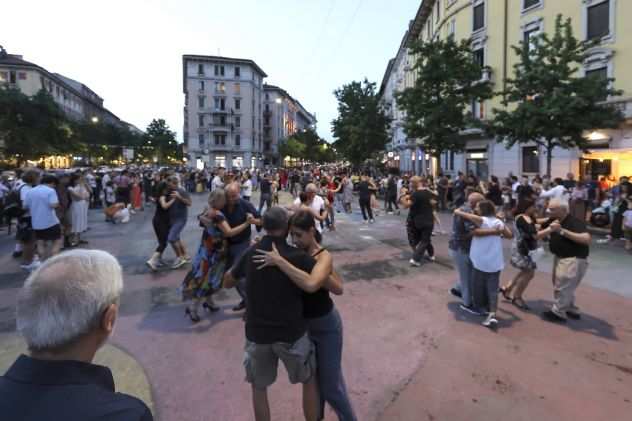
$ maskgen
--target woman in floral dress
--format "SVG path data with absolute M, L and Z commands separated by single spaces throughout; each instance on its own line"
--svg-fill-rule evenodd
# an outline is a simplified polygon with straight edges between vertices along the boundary
M 249 214 L 247 221 L 240 225 L 231 228 L 221 210 L 225 207 L 226 199 L 224 189 L 215 189 L 209 194 L 208 207 L 198 217 L 200 224 L 204 229 L 198 251 L 192 262 L 192 268 L 186 276 L 182 285 L 183 301 L 192 301 L 192 305 L 187 305 L 185 312 L 194 324 L 200 321 L 198 310 L 201 303 L 206 311 L 213 312 L 220 310 L 213 303 L 212 294 L 220 288 L 223 275 L 226 270 L 227 252 L 228 247 L 225 239 L 237 235 L 249 227 L 254 220 L 253 216 Z

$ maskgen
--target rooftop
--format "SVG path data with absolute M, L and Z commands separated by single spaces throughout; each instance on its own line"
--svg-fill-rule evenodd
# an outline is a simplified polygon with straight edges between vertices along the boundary
M 251 66 L 264 77 L 268 76 L 254 61 L 250 59 L 232 58 L 220 56 L 194 55 L 186 54 L 183 57 L 183 63 L 188 60 L 207 61 L 242 64 L 249 65 Z

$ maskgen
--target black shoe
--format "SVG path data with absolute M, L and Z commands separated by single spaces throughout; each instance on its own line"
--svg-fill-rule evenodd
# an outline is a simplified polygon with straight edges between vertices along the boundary
M 550 310 L 542 313 L 542 317 L 544 320 L 556 323 L 566 323 L 566 319 L 559 316 Z
M 203 305 L 203 307 L 206 311 L 211 312 L 216 312 L 220 310 L 220 308 L 214 305 L 210 305 L 208 302 L 204 302 Z
M 23 251 L 15 251 L 12 253 L 12 257 L 14 258 L 18 258 L 22 256 L 23 255 Z
M 571 311 L 567 311 L 566 313 L 568 318 L 575 320 L 580 320 L 581 318 L 581 314 L 577 312 Z
M 246 304 L 244 300 L 241 301 L 241 302 L 232 308 L 232 312 L 233 310 L 235 312 L 240 311 L 246 308 Z
M 192 323 L 196 323 L 200 322 L 201 319 L 197 313 L 193 311 L 188 307 L 186 307 L 185 312 L 185 316 L 188 316 L 190 319 Z
M 452 295 L 458 298 L 462 298 L 462 294 L 461 291 L 455 288 L 451 288 L 449 291 Z

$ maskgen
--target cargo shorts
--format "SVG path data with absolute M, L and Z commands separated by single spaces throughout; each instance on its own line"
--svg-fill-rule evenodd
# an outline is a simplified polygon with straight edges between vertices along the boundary
M 271 344 L 257 344 L 247 340 L 245 345 L 244 366 L 246 374 L 246 381 L 251 384 L 257 389 L 263 390 L 274 383 L 277 377 L 278 359 L 282 361 L 288 373 L 290 383 L 295 384 L 308 382 L 316 372 L 316 362 L 314 345 L 306 334 L 292 344 L 279 342 Z

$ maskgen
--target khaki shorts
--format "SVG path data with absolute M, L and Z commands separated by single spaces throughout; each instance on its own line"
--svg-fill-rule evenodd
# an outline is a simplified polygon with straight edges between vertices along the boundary
M 273 384 L 277 378 L 278 360 L 282 361 L 288 373 L 290 384 L 307 383 L 316 372 L 316 364 L 314 346 L 306 334 L 292 344 L 285 343 L 257 344 L 247 340 L 245 346 L 244 365 L 246 373 L 246 381 L 250 383 L 257 389 L 264 389 Z

